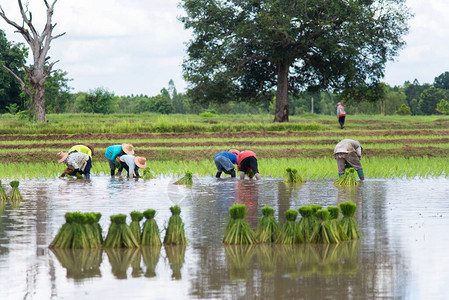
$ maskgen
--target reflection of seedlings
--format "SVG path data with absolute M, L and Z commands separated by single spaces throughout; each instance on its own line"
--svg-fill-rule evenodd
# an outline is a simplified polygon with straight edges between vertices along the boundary
M 318 264 L 320 263 L 320 259 L 318 251 L 316 250 L 316 246 L 321 246 L 319 245 L 310 244 L 306 243 L 307 244 L 302 244 L 299 246 L 301 250 L 300 261 L 301 259 L 301 264 L 299 269 L 300 273 L 304 276 L 310 276 L 314 275 L 317 271 Z
M 359 267 L 357 260 L 359 245 L 359 244 L 358 240 L 354 240 L 352 241 L 343 243 L 342 246 L 341 256 L 342 266 L 342 272 L 345 274 L 353 275 L 357 274 Z
M 178 181 L 174 182 L 174 184 L 183 185 L 191 185 L 193 184 L 192 173 L 189 171 L 187 171 L 184 176 L 180 179 Z
M 148 278 L 152 278 L 156 276 L 156 272 L 155 271 L 160 255 L 161 246 L 160 245 L 158 246 L 146 246 L 142 247 L 142 251 L 143 261 L 146 267 L 146 270 L 144 276 Z
M 330 223 L 332 227 L 334 232 L 337 234 L 338 238 L 340 241 L 344 241 L 348 240 L 346 233 L 345 233 L 341 224 L 338 220 L 338 218 L 340 214 L 340 208 L 337 206 L 330 206 L 326 209 L 328 210 L 330 214 L 329 219 L 329 223 Z
M 280 262 L 286 274 L 288 274 L 290 278 L 296 278 L 299 274 L 299 264 L 301 261 L 301 248 L 297 245 L 288 244 L 279 245 L 278 249 Z
M 351 201 L 347 201 L 339 204 L 343 217 L 340 221 L 343 228 L 344 233 L 345 232 L 349 239 L 358 239 L 361 235 L 358 226 L 357 221 L 354 216 L 355 212 L 357 209 L 357 207 L 355 203 Z
M 131 261 L 132 271 L 131 273 L 132 277 L 141 277 L 144 272 L 143 272 L 141 264 L 141 255 L 140 251 L 135 251 L 133 254 Z
M 358 183 L 356 177 L 354 168 L 349 168 L 345 170 L 345 174 L 342 175 L 339 179 L 334 182 L 334 185 L 339 186 L 354 186 L 358 185 Z
M 127 271 L 133 261 L 137 256 L 140 260 L 140 250 L 135 248 L 136 249 L 117 249 L 107 248 L 105 250 L 107 254 L 111 267 L 112 272 L 114 276 L 118 279 L 127 279 Z
M 111 215 L 111 223 L 109 228 L 108 233 L 104 242 L 104 247 L 109 248 L 134 248 L 139 246 L 139 244 L 128 225 L 126 223 L 126 215 L 123 214 Z
M 286 220 L 287 220 L 282 227 L 281 233 L 277 241 L 277 243 L 288 244 L 293 244 L 297 242 L 298 230 L 298 223 L 295 222 L 296 219 L 298 214 L 298 211 L 293 209 L 289 209 L 285 212 Z
M 248 276 L 248 271 L 253 257 L 255 253 L 255 249 L 253 245 L 246 244 L 248 245 L 227 245 L 224 247 L 231 280 L 246 280 Z
M 8 199 L 8 197 L 5 191 L 5 190 L 1 184 L 2 184 L 1 179 L 0 182 L 0 204 L 3 203 L 5 203 Z
M 258 223 L 258 226 L 256 232 L 257 242 L 268 243 L 274 242 L 280 233 L 280 229 L 279 225 L 274 217 L 275 210 L 269 206 L 264 206 L 262 209 L 262 216 Z
M 235 245 L 240 244 L 253 244 L 257 242 L 256 237 L 254 232 L 244 218 L 247 213 L 246 204 L 235 204 L 229 208 L 230 215 L 231 217 L 227 225 L 225 234 L 222 242 L 225 244 Z
M 284 182 L 291 183 L 298 183 L 300 184 L 305 182 L 305 181 L 301 175 L 299 173 L 297 169 L 291 168 L 287 168 L 285 171 L 284 178 Z
M 182 278 L 181 274 L 181 270 L 184 262 L 186 247 L 186 245 L 164 245 L 165 250 L 172 272 L 172 278 L 178 280 Z
M 146 220 L 143 225 L 142 234 L 142 242 L 141 242 L 143 246 L 161 246 L 162 243 L 160 238 L 159 229 L 157 224 L 154 218 L 156 211 L 152 209 L 148 209 L 142 214 L 145 216 Z
M 95 249 L 60 249 L 52 248 L 51 250 L 55 255 L 62 267 L 64 267 L 67 271 L 67 278 L 72 278 L 76 280 L 87 279 L 85 278 L 101 277 L 100 266 L 102 262 L 102 249 L 99 248 Z
M 15 180 L 10 182 L 11 187 L 12 187 L 9 198 L 12 202 L 16 201 L 20 201 L 24 199 L 23 198 L 18 188 L 19 186 L 19 181 Z
M 317 268 L 317 274 L 327 276 L 332 275 L 337 275 L 341 273 L 342 266 L 339 262 L 340 256 L 340 250 L 339 252 L 340 244 L 324 244 L 322 245 L 318 245 L 317 251 L 319 251 L 320 255 L 320 262 Z
M 173 216 L 170 217 L 168 225 L 166 229 L 166 233 L 164 239 L 164 244 L 181 245 L 186 244 L 186 239 L 184 229 L 184 225 L 180 216 L 181 208 L 176 205 L 169 208 Z
M 140 245 L 141 241 L 141 234 L 140 221 L 141 221 L 143 217 L 143 213 L 142 213 L 138 211 L 132 211 L 130 214 L 131 218 L 131 222 L 129 226 L 131 230 L 131 231 L 138 242 Z
M 266 244 L 262 244 L 256 247 L 256 254 L 257 256 L 259 265 L 260 265 L 263 276 L 268 277 L 266 278 L 271 278 L 275 275 L 277 268 L 277 263 L 278 253 L 273 247 L 275 246 Z

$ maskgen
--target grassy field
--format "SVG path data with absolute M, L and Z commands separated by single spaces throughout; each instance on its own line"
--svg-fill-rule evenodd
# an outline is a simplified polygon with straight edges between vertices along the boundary
M 449 118 L 445 116 L 368 116 L 364 115 L 348 116 L 345 130 L 340 130 L 336 117 L 317 115 L 292 116 L 289 123 L 272 123 L 272 115 L 217 115 L 207 118 L 196 115 L 172 115 L 164 116 L 151 114 L 129 115 L 55 115 L 49 114 L 47 123 L 39 123 L 16 120 L 13 115 L 0 115 L 0 178 L 25 177 L 56 177 L 64 167 L 55 163 L 57 151 L 66 151 L 75 144 L 89 143 L 95 147 L 93 174 L 108 174 L 108 166 L 103 152 L 110 145 L 127 142 L 134 144 L 136 155 L 146 156 L 150 167 L 156 175 L 177 175 L 189 170 L 198 176 L 212 176 L 216 172 L 212 157 L 218 152 L 232 148 L 253 150 L 257 154 L 261 174 L 266 177 L 282 177 L 286 167 L 297 168 L 306 179 L 319 179 L 336 178 L 336 165 L 332 154 L 335 144 L 343 138 L 351 138 L 360 141 L 364 149 L 362 162 L 367 178 L 381 178 L 447 176 L 449 172 L 446 161 L 449 151 Z

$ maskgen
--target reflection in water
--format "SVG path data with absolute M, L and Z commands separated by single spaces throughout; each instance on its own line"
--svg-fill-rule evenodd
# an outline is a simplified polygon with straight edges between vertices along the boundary
M 50 249 L 54 254 L 63 268 L 65 268 L 67 272 L 66 274 L 67 278 L 75 279 L 75 281 L 81 281 L 86 278 L 101 277 L 100 266 L 102 262 L 102 255 L 103 251 L 100 249 Z
M 262 275 L 266 278 L 273 278 L 277 270 L 277 264 L 279 253 L 275 249 L 272 244 L 261 244 L 256 247 L 256 254 L 258 262 L 262 272 Z
M 229 276 L 231 280 L 246 280 L 248 276 L 250 265 L 255 254 L 255 245 L 226 245 L 224 246 L 226 257 L 226 259 L 229 271 Z
M 182 278 L 181 274 L 181 270 L 184 263 L 186 247 L 186 245 L 164 245 L 164 247 L 168 261 L 169 261 L 170 267 L 172 271 L 172 278 L 176 280 L 180 280 Z
M 138 261 L 140 265 L 141 254 L 139 248 L 105 248 L 111 267 L 112 272 L 117 279 L 127 279 L 127 271 L 129 267 L 137 261 Z
M 160 254 L 161 246 L 144 246 L 143 245 L 142 250 L 143 261 L 146 267 L 146 272 L 145 270 L 144 276 L 148 278 L 152 278 L 156 276 L 156 272 L 155 270 L 159 260 Z
M 245 204 L 248 212 L 245 218 L 252 228 L 256 228 L 258 220 L 258 205 L 259 191 L 258 193 L 259 186 L 258 182 L 251 180 L 239 180 L 238 183 L 238 200 L 237 198 L 238 203 Z

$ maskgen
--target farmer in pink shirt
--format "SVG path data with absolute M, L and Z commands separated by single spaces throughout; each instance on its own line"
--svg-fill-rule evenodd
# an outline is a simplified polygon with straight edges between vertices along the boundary
M 244 179 L 246 173 L 251 179 L 253 176 L 258 180 L 262 179 L 260 174 L 259 174 L 256 154 L 254 152 L 247 150 L 244 151 L 237 155 L 237 161 L 240 172 L 240 179 Z

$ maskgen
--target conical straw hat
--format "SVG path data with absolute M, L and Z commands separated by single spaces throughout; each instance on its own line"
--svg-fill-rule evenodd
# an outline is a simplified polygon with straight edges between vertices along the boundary
M 135 164 L 140 168 L 145 169 L 147 165 L 146 158 L 141 156 L 136 156 L 134 159 Z
M 66 152 L 58 152 L 57 155 L 58 163 L 63 163 L 61 162 L 65 161 L 68 156 L 68 153 Z
M 240 151 L 236 149 L 231 149 L 227 151 L 233 153 L 237 155 L 240 154 Z
M 123 145 L 122 143 L 122 148 L 123 152 L 124 152 L 129 155 L 134 155 L 133 145 L 132 144 L 128 144 L 124 143 Z

